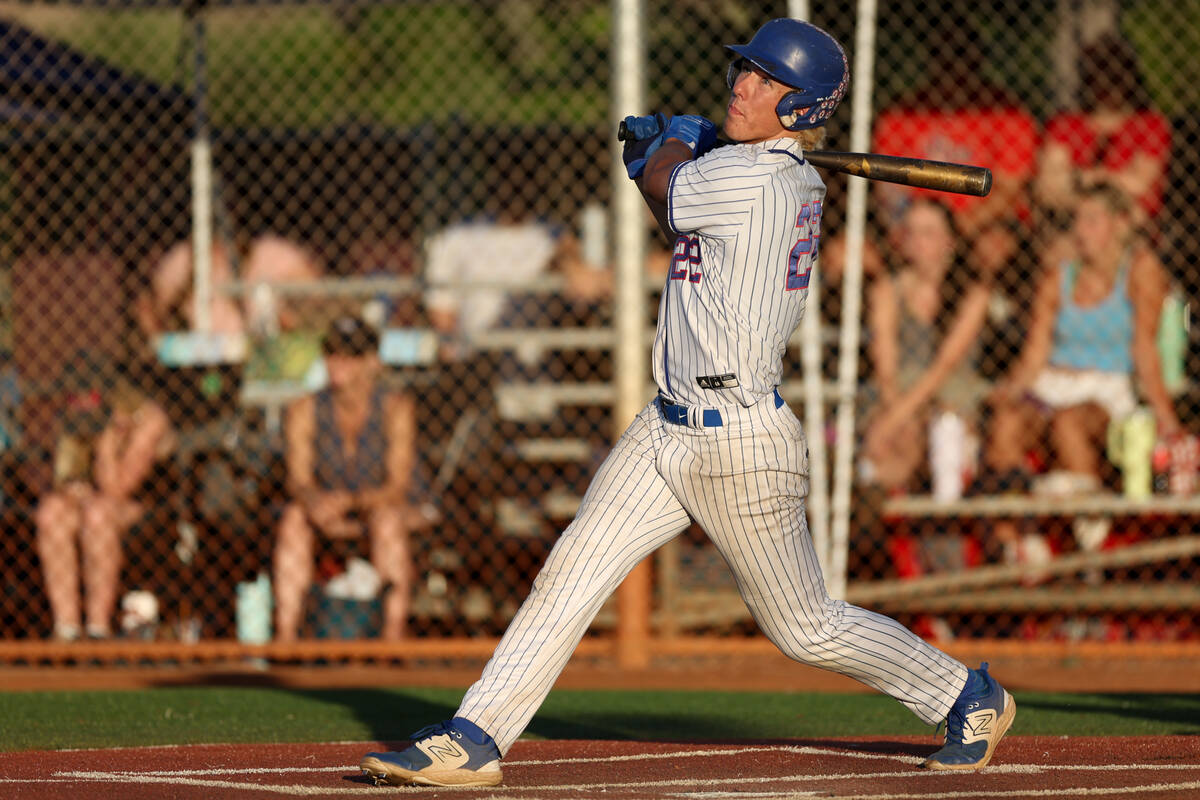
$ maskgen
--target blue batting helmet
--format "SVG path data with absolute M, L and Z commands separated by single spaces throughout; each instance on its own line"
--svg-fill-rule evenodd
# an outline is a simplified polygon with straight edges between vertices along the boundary
M 794 89 L 780 100 L 776 108 L 781 123 L 786 129 L 794 131 L 821 126 L 833 114 L 846 92 L 849 79 L 848 63 L 842 47 L 830 34 L 811 24 L 791 18 L 780 18 L 769 21 L 760 28 L 748 44 L 726 46 L 741 57 L 730 65 L 726 81 L 732 89 L 743 58 L 776 80 Z

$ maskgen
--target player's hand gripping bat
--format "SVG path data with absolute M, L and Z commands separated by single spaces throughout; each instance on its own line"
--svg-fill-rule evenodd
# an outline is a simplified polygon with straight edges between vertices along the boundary
M 992 172 L 986 167 L 878 154 L 830 151 L 805 151 L 804 156 L 813 165 L 836 172 L 841 172 L 865 178 L 930 189 L 985 197 L 990 191 L 992 183 Z M 630 137 L 626 125 L 622 120 L 618 130 L 618 139 L 624 141 Z

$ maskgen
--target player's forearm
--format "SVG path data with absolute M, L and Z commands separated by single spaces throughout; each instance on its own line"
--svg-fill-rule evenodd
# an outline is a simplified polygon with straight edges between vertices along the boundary
M 693 154 L 690 148 L 680 140 L 669 139 L 651 155 L 638 184 L 643 194 L 648 200 L 666 206 L 671 176 L 675 168 L 680 164 L 693 159 Z
M 666 204 L 654 200 L 648 196 L 643 191 L 643 197 L 649 209 L 665 238 L 668 244 L 674 242 L 676 235 L 670 225 L 668 211 Z

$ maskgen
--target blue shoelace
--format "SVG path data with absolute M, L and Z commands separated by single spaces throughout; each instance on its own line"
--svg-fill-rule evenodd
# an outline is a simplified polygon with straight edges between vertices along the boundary
M 431 736 L 443 734 L 449 734 L 461 739 L 464 735 L 452 727 L 451 721 L 443 721 L 422 728 L 409 736 L 412 740 L 417 741 Z

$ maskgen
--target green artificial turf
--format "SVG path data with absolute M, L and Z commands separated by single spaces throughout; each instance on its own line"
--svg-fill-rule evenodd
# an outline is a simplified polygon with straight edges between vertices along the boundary
M 0 693 L 0 750 L 80 748 L 220 742 L 282 742 L 364 740 L 399 741 L 419 727 L 451 716 L 462 693 L 454 689 L 306 690 L 196 687 L 127 691 Z M 932 730 L 892 699 L 880 695 L 766 692 L 636 691 L 562 691 L 553 691 L 526 732 L 526 737 L 559 739 L 738 740 L 887 735 L 932 735 Z M 1028 692 L 1016 694 L 1019 710 L 1014 735 L 1127 735 L 1200 734 L 1200 696 L 1172 694 L 1069 694 Z

